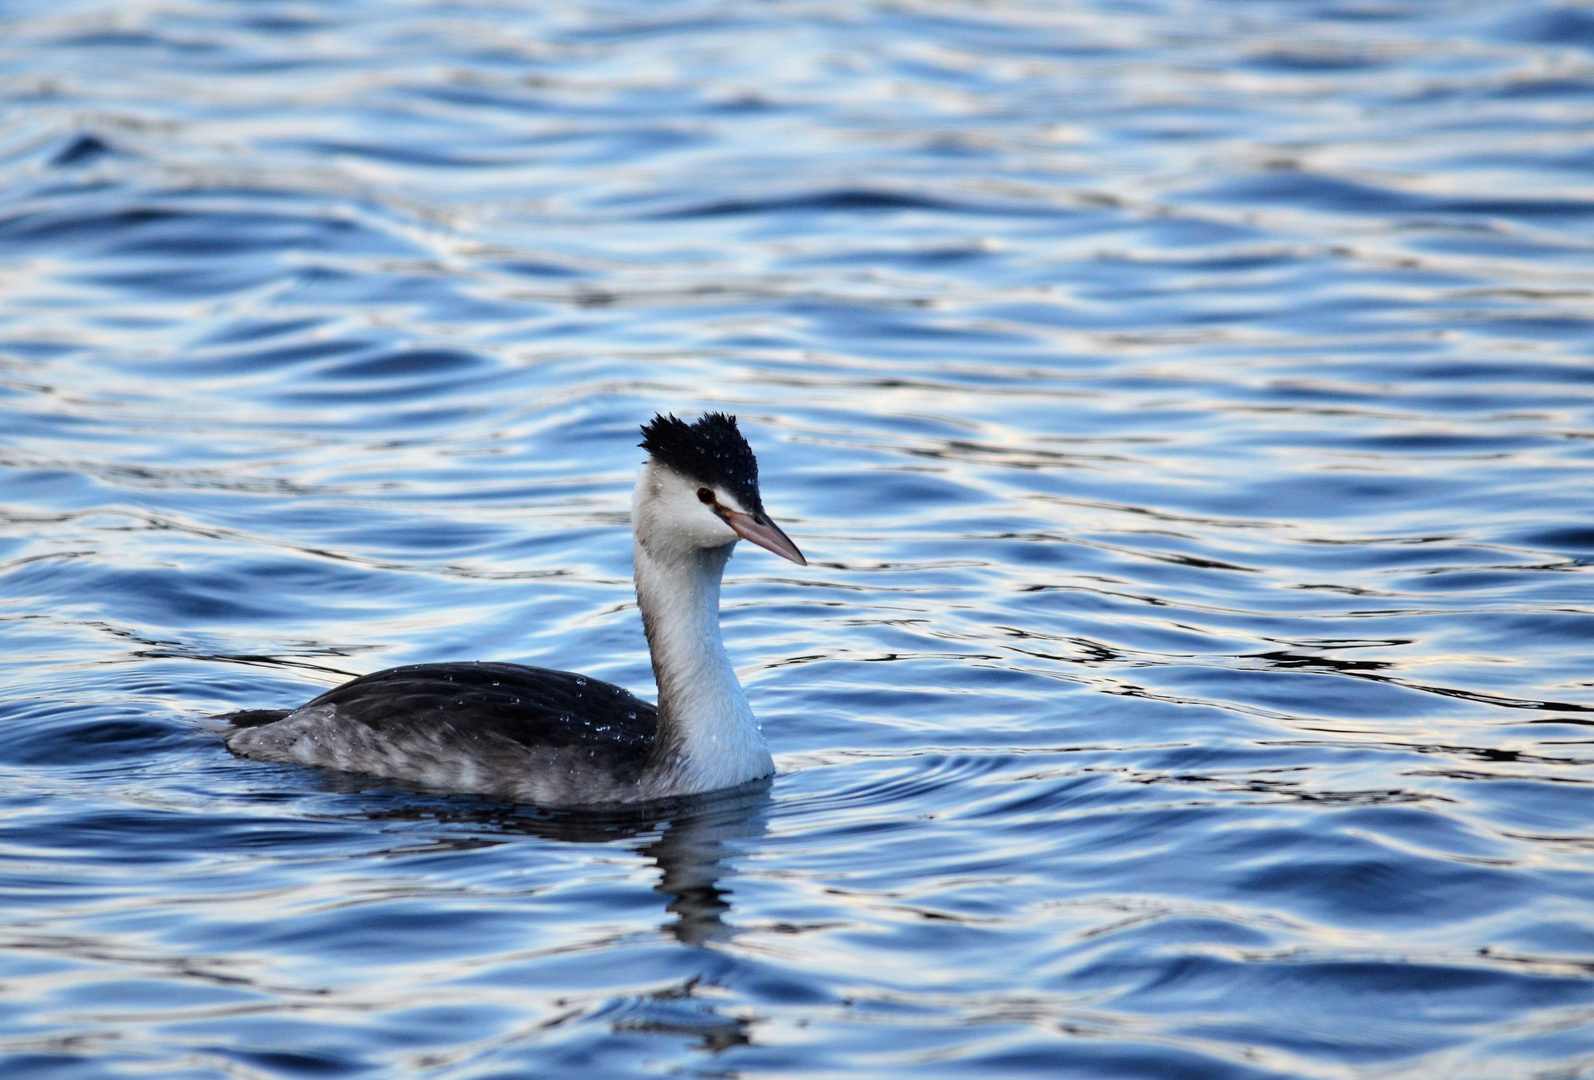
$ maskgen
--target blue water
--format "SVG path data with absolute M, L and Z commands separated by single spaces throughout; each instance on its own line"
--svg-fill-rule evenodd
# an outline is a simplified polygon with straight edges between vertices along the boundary
M 0 1076 L 16 1078 L 539 1077 L 1594 1077 L 1594 7 L 1537 0 L 682 1 L 3 2 L 0 16 Z M 725 636 L 781 770 L 770 787 L 637 818 L 555 814 L 229 757 L 205 717 L 231 708 L 292 706 L 352 674 L 428 659 L 507 659 L 580 670 L 653 694 L 631 583 L 627 506 L 643 419 L 732 410 L 760 455 L 764 500 L 813 565 L 739 551 L 725 583 Z

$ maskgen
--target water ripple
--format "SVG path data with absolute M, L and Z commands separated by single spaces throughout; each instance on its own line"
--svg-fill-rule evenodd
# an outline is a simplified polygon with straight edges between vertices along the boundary
M 1594 792 L 1590 463 L 1594 456 L 1589 303 L 1594 18 L 1550 0 L 1284 4 L 794 3 L 225 5 L 0 6 L 0 638 L 13 662 L 0 706 L 0 1069 L 6 1076 L 659 1075 L 1294 1077 L 1579 1076 L 1594 1067 Z M 646 693 L 652 676 L 631 590 L 627 510 L 640 419 L 713 407 L 736 411 L 759 451 L 766 501 L 813 560 L 799 572 L 743 552 L 725 587 L 726 636 L 781 767 L 773 784 L 619 816 L 558 814 L 231 758 L 207 715 L 296 702 L 354 673 L 417 660 L 497 657 L 585 670 Z

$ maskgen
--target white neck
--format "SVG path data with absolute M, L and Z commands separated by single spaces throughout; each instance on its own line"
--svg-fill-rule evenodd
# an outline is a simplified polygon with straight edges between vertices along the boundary
M 643 781 L 655 796 L 690 794 L 738 785 L 774 772 L 768 748 L 723 646 L 719 623 L 719 600 L 722 575 L 734 544 L 706 548 L 678 542 L 666 521 L 661 521 L 647 490 L 651 463 L 639 481 L 633 510 L 635 583 L 658 688 L 659 722 L 657 741 Z

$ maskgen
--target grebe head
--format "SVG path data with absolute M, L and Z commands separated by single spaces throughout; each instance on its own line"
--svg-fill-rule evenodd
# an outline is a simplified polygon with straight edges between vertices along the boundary
M 759 493 L 757 460 L 731 415 L 711 411 L 692 424 L 661 414 L 642 427 L 642 447 L 650 453 L 637 489 L 634 526 L 638 542 L 656 557 L 684 556 L 702 550 L 724 548 L 743 538 L 800 565 L 807 565 L 802 553 L 764 511 Z

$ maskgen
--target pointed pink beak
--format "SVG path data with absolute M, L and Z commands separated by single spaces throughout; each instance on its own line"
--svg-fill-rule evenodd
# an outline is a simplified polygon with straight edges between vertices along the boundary
M 721 517 L 740 537 L 749 541 L 799 565 L 806 566 L 807 560 L 786 534 L 771 520 L 766 518 L 761 522 L 742 512 L 721 508 Z

